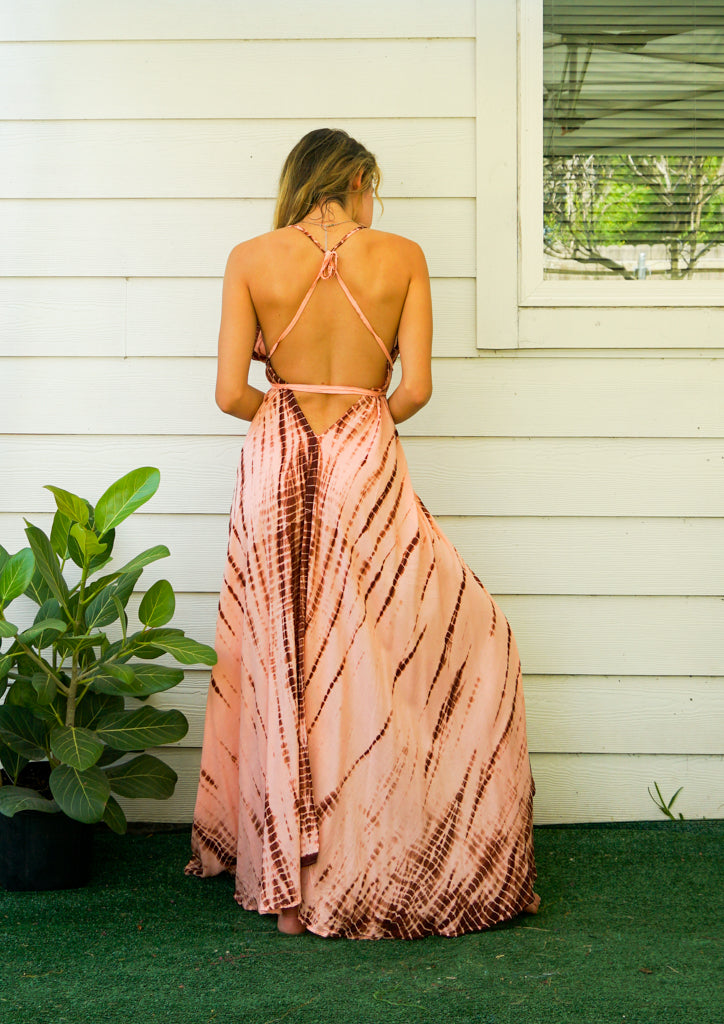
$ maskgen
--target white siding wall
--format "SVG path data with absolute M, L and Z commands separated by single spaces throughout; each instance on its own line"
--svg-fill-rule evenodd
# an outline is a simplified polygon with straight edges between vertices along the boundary
M 402 431 L 416 490 L 510 618 L 521 650 L 538 822 L 660 818 L 646 790 L 656 779 L 667 796 L 683 784 L 677 805 L 687 817 L 723 815 L 724 547 L 721 528 L 724 415 L 722 350 L 636 348 L 635 310 L 610 310 L 598 349 L 570 342 L 575 309 L 560 309 L 561 348 L 536 347 L 536 310 L 526 309 L 520 340 L 487 323 L 484 304 L 476 313 L 476 252 L 483 286 L 496 259 L 476 233 L 476 73 L 486 42 L 475 39 L 474 0 L 371 0 L 366 4 L 319 0 L 310 5 L 199 0 L 171 3 L 0 0 L 0 218 L 1 458 L 0 541 L 12 550 L 24 543 L 22 515 L 48 525 L 53 502 L 43 485 L 52 482 L 95 500 L 111 480 L 137 465 L 158 465 L 162 486 L 150 503 L 119 530 L 119 559 L 155 542 L 168 544 L 173 556 L 145 570 L 143 587 L 165 575 L 178 590 L 177 624 L 212 644 L 234 473 L 245 424 L 219 413 L 212 400 L 221 285 L 226 254 L 237 241 L 269 229 L 276 179 L 286 152 L 304 132 L 324 123 L 346 128 L 377 153 L 384 173 L 385 214 L 375 225 L 416 238 L 429 256 L 435 305 L 434 398 Z M 209 673 L 189 670 L 182 686 L 152 699 L 157 706 L 182 708 L 192 724 L 186 740 L 161 752 L 180 774 L 175 797 L 167 802 L 122 801 L 132 820 L 191 820 Z

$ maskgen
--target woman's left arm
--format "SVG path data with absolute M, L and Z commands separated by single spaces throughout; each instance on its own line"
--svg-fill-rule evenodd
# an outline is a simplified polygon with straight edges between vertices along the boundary
M 257 317 L 247 282 L 247 272 L 249 259 L 247 243 L 240 243 L 231 252 L 227 261 L 223 282 L 221 322 L 219 331 L 217 373 L 215 400 L 221 410 L 240 419 L 252 420 L 264 397 L 264 392 L 248 384 L 248 376 L 257 330 Z

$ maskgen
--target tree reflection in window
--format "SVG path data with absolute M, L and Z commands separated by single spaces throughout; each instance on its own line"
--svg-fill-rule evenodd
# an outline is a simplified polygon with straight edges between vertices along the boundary
M 626 8 L 607 0 L 544 0 L 544 244 L 546 277 L 621 277 L 626 279 L 716 277 L 724 273 L 724 6 L 718 0 L 642 1 Z

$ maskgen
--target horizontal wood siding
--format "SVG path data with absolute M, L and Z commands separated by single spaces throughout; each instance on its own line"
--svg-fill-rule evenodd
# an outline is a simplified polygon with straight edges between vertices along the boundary
M 218 118 L 202 120 L 45 120 L 0 122 L 0 147 L 5 155 L 0 167 L 0 195 L 7 198 L 235 198 L 242 188 L 245 197 L 273 199 L 280 170 L 292 141 L 319 125 L 317 120 L 308 118 L 261 120 L 250 118 Z M 385 198 L 475 197 L 474 151 L 475 125 L 472 117 L 420 118 L 352 118 L 336 120 L 336 126 L 363 140 L 370 151 L 384 153 L 383 190 Z
M 404 447 L 416 490 L 434 515 L 625 516 L 710 517 L 721 499 L 724 450 L 721 439 L 535 438 L 437 438 L 408 437 Z M 154 435 L 100 436 L 101 422 L 89 435 L 0 436 L 0 461 L 10 476 L 12 487 L 0 490 L 0 510 L 27 513 L 51 508 L 52 497 L 40 488 L 51 482 L 95 499 L 110 482 L 131 468 L 151 463 L 161 470 L 161 487 L 153 499 L 154 511 L 172 513 L 181 509 L 198 514 L 228 511 L 242 436 Z M 152 393 L 142 400 L 153 401 Z
M 448 358 L 440 355 L 434 363 L 434 396 L 429 405 L 411 420 L 400 425 L 400 433 L 409 436 L 477 437 L 482 436 L 527 437 L 721 438 L 724 434 L 724 364 L 721 360 L 627 361 L 622 369 L 614 359 L 565 360 Z M 30 364 L 25 358 L 6 359 L 3 369 L 9 392 L 1 414 L 11 423 L 23 423 L 28 433 L 82 433 L 101 422 L 106 434 L 186 434 L 192 422 L 198 435 L 244 433 L 247 424 L 223 415 L 209 400 L 215 382 L 215 358 L 165 358 L 46 358 Z M 23 385 L 31 368 L 35 386 L 46 396 L 43 405 L 28 420 Z M 263 364 L 252 367 L 255 386 L 264 387 Z M 678 388 L 681 400 L 672 405 L 670 395 Z M 108 387 L 97 386 L 106 377 Z
M 451 38 L 364 39 L 164 41 L 33 42 L 0 44 L 0 117 L 5 119 L 168 118 L 330 118 L 373 117 L 383 110 L 385 117 L 457 117 L 474 115 L 474 40 Z M 357 23 L 360 15 L 350 11 Z
M 363 140 L 382 162 L 384 209 L 374 226 L 410 236 L 424 246 L 431 274 L 435 316 L 433 400 L 400 430 L 416 491 L 510 619 L 521 653 L 538 823 L 660 818 L 648 791 L 656 780 L 667 798 L 683 785 L 677 805 L 687 817 L 724 815 L 724 519 L 724 355 L 719 310 L 700 309 L 692 331 L 687 309 L 603 308 L 591 319 L 595 296 L 583 308 L 520 307 L 518 347 L 511 347 L 506 324 L 486 316 L 485 286 L 516 290 L 515 280 L 500 281 L 499 254 L 486 240 L 485 210 L 495 214 L 495 197 L 476 198 L 477 161 L 494 161 L 495 152 L 476 129 L 476 65 L 493 43 L 475 39 L 475 0 L 446 5 L 436 0 L 372 0 L 364 6 L 363 38 L 358 5 L 342 0 L 320 0 L 311 8 L 286 1 L 97 4 L 91 0 L 53 0 L 40 4 L 0 0 L 0 221 L 0 368 L 4 398 L 0 408 L 0 542 L 13 551 L 24 544 L 23 515 L 47 528 L 54 505 L 45 484 L 57 484 L 95 500 L 112 480 L 137 465 L 158 465 L 162 484 L 153 500 L 119 530 L 115 556 L 123 561 L 150 544 L 166 543 L 172 556 L 147 568 L 130 608 L 156 579 L 169 578 L 178 593 L 176 623 L 200 640 L 212 643 L 234 475 L 247 424 L 221 414 L 212 401 L 222 278 L 227 253 L 239 240 L 269 230 L 280 165 L 293 142 L 320 123 L 342 127 Z M 191 726 L 185 740 L 158 751 L 180 775 L 170 801 L 120 801 L 132 820 L 190 821 L 196 789 L 209 672 L 190 668 L 181 686 L 149 699 L 154 706 L 184 710 Z M 501 205 L 496 214 L 515 238 L 515 216 Z M 24 624 L 33 611 L 20 600 L 15 617 Z
M 228 251 L 242 238 L 270 230 L 274 202 L 264 199 L 166 199 L 0 200 L 0 212 L 5 244 L 0 251 L 0 274 L 7 276 L 167 277 L 222 277 Z M 384 229 L 412 236 L 425 249 L 431 274 L 440 277 L 473 277 L 475 273 L 474 234 L 474 199 L 393 199 L 385 201 Z
M 212 278 L 67 278 L 29 277 L 0 279 L 0 328 L 4 354 L 22 356 L 116 356 L 165 357 L 167 366 L 173 365 L 168 357 L 199 356 L 216 357 L 221 297 L 221 276 Z M 434 356 L 476 356 L 474 323 L 475 283 L 472 278 L 437 278 L 432 281 L 434 312 Z
M 364 30 L 367 38 L 458 36 L 473 37 L 475 22 L 473 0 L 457 0 L 449 5 L 436 0 L 395 0 L 393 4 L 370 0 L 361 9 L 356 0 L 314 0 L 314 4 L 297 4 L 284 0 L 267 0 L 262 4 L 249 0 L 208 0 L 180 3 L 176 0 L 123 0 L 119 3 L 99 3 L 95 0 L 33 0 L 20 4 L 15 0 L 0 0 L 0 38 L 11 40 L 59 40 L 276 39 L 358 38 L 360 31 L 360 11 L 364 16 Z

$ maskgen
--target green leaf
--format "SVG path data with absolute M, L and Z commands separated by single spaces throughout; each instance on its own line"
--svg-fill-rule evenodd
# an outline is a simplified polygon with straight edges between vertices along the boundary
M 154 660 L 159 658 L 165 653 L 160 647 L 134 642 L 133 648 L 128 651 L 128 657 L 133 656 L 146 660 Z
M 173 589 L 169 581 L 161 579 L 154 583 L 144 596 L 140 604 L 138 614 L 139 620 L 144 624 L 150 627 L 159 627 L 167 623 L 173 616 L 175 609 L 175 597 Z
M 0 572 L 4 565 L 10 556 L 8 551 L 0 544 Z
M 68 624 L 64 621 L 59 619 L 50 618 L 35 624 L 18 635 L 18 640 L 26 644 L 35 642 L 38 649 L 42 649 L 48 646 L 51 640 L 63 633 L 67 628 Z
M 130 696 L 142 699 L 153 693 L 168 689 L 182 681 L 184 674 L 182 670 L 165 666 L 134 664 L 101 666 L 99 674 L 93 677 L 90 688 L 95 692 L 104 694 Z M 119 672 L 121 668 L 131 672 L 131 681 L 126 681 Z
M 127 696 L 136 696 L 135 689 L 135 676 L 133 682 L 128 683 L 106 669 L 102 669 L 98 674 L 94 674 L 89 682 L 89 689 L 95 693 L 110 695 Z
M 108 799 L 102 820 L 117 834 L 124 834 L 127 830 L 127 820 L 123 811 L 120 805 L 113 795 L 110 795 Z
M 14 663 L 14 667 L 19 675 L 30 677 L 37 668 L 37 663 L 21 651 L 13 641 L 13 645 L 9 649 L 7 656 L 11 658 Z
M 183 669 L 160 665 L 134 664 L 126 666 L 133 669 L 134 679 L 130 686 L 125 685 L 115 678 L 102 675 L 93 679 L 92 687 L 94 691 L 98 691 L 105 694 L 121 694 L 142 699 L 153 693 L 167 690 L 180 683 L 184 677 Z
M 88 690 L 76 707 L 75 726 L 81 726 L 94 730 L 101 717 L 108 712 L 124 710 L 124 701 L 122 696 L 101 694 Z
M 89 567 L 91 560 L 101 553 L 105 552 L 106 546 L 100 542 L 93 531 L 74 523 L 71 527 L 68 539 L 68 551 L 74 562 L 80 567 Z
M 33 712 L 38 720 L 45 724 L 46 727 L 49 731 L 53 726 L 57 724 L 59 714 L 62 718 L 62 713 L 59 708 L 60 702 L 59 698 L 63 696 L 56 691 L 56 698 L 49 704 L 41 704 L 37 699 L 32 706 Z M 55 708 L 57 713 L 53 710 Z
M 212 665 L 216 664 L 217 656 L 214 648 L 196 641 L 186 636 L 182 632 L 162 629 L 156 630 L 151 629 L 146 632 L 145 637 L 146 642 L 172 655 L 175 659 L 183 664 L 201 664 Z
M 36 562 L 36 566 L 52 595 L 60 602 L 63 607 L 67 606 L 69 593 L 67 585 L 62 575 L 58 560 L 48 537 L 37 527 L 25 520 L 27 524 L 25 532 L 28 537 Z
M 30 708 L 10 704 L 6 701 L 0 708 L 0 740 L 13 750 L 29 760 L 41 760 L 45 758 L 49 731 L 47 725 L 38 719 Z M 12 686 L 11 693 L 16 689 L 17 683 Z
M 103 750 L 103 743 L 94 732 L 82 727 L 56 725 L 50 734 L 51 751 L 58 759 L 66 764 L 83 771 L 96 763 Z
M 127 604 L 142 570 L 138 569 L 135 573 L 124 576 L 113 583 L 113 576 L 101 578 L 109 581 L 96 594 L 89 603 L 86 609 L 85 621 L 88 628 L 105 626 L 118 619 L 118 609 L 114 599 L 116 596 L 120 601 L 123 607 Z M 96 582 L 101 583 L 102 579 Z
M 60 603 L 54 598 L 49 598 L 44 601 L 38 609 L 35 616 L 34 624 L 49 618 L 57 619 L 61 619 L 63 613 Z
M 97 767 L 104 767 L 117 761 L 128 754 L 128 751 L 117 751 L 110 747 L 105 746 L 102 754 L 97 763 Z
M 64 655 L 74 651 L 80 651 L 86 648 L 92 647 L 100 645 L 105 638 L 105 634 L 101 633 L 94 634 L 64 635 L 57 639 L 57 649 Z
M 51 546 L 61 560 L 65 560 L 68 555 L 68 536 L 72 520 L 59 511 L 55 511 L 50 533 Z
M 29 676 L 19 676 L 13 683 L 7 695 L 5 703 L 5 707 L 35 708 L 37 704 L 37 694 L 31 683 L 32 674 Z M 34 671 L 35 663 L 32 663 Z
M 121 625 L 123 638 L 127 637 L 128 621 L 128 617 L 125 609 L 121 601 L 117 595 L 113 593 L 112 597 Z
M 131 751 L 176 742 L 184 737 L 188 731 L 188 722 L 183 714 L 176 710 L 160 710 L 151 706 L 145 706 L 134 710 L 114 713 L 104 716 L 97 726 L 97 736 L 115 749 Z
M 68 555 L 77 566 L 82 569 L 84 566 L 84 554 L 78 542 L 69 530 L 67 541 Z
M 145 659 L 155 659 L 161 657 L 164 652 L 160 647 L 156 646 L 145 638 L 160 635 L 164 637 L 184 637 L 183 630 L 172 627 L 164 627 L 156 629 L 145 628 L 135 632 L 127 637 L 125 641 L 121 639 L 110 644 L 106 653 L 106 658 L 117 657 L 126 662 L 132 655 Z
M 681 791 L 683 790 L 683 786 L 678 788 L 672 797 L 669 802 L 668 807 L 671 808 L 674 802 L 678 796 Z
M 15 635 L 18 631 L 18 627 L 6 620 L 0 620 L 0 638 L 7 638 Z
M 33 674 L 31 683 L 37 694 L 37 702 L 42 705 L 49 705 L 55 698 L 57 691 L 57 685 L 54 679 L 44 672 L 38 672 Z
M 15 784 L 22 769 L 28 764 L 28 759 L 22 756 L 10 748 L 5 743 L 0 742 L 0 763 Z M 6 787 L 0 786 L 0 791 Z
M 116 526 L 152 497 L 160 483 L 160 470 L 150 467 L 142 467 L 130 472 L 112 484 L 101 497 L 95 506 L 95 526 L 100 536 Z
M 47 583 L 45 582 L 36 562 L 35 570 L 30 584 L 24 596 L 28 597 L 37 604 L 41 605 L 46 601 L 52 597 L 52 592 Z
M 17 597 L 24 593 L 32 579 L 36 562 L 31 548 L 24 548 L 6 560 L 0 573 L 0 607 L 8 604 Z
M 168 557 L 170 553 L 167 547 L 163 545 L 157 545 L 139 554 L 119 569 L 97 580 L 89 586 L 86 592 L 86 600 L 93 598 L 112 582 L 120 577 L 133 576 L 134 580 L 133 587 L 138 579 L 144 566 L 163 557 Z M 112 535 L 104 534 L 104 542 Z
M 91 557 L 88 569 L 89 574 L 92 574 L 105 566 L 110 561 L 115 539 L 115 530 L 110 530 L 103 535 L 102 542 L 106 549 L 99 552 Z
M 88 823 L 93 823 L 101 820 L 104 813 L 106 802 L 110 794 L 110 784 L 105 772 L 95 765 L 82 771 L 68 765 L 64 764 L 53 769 L 50 775 L 49 783 L 52 794 L 63 812 L 73 819 Z
M 131 667 L 133 668 L 135 677 L 135 691 L 134 696 L 149 695 L 153 693 L 167 690 L 180 683 L 184 677 L 184 673 L 182 669 L 169 666 L 140 664 L 134 663 Z
M 110 664 L 105 667 L 105 672 L 117 679 L 126 686 L 131 686 L 135 678 L 133 670 L 131 667 L 124 664 Z
M 58 722 L 58 720 L 65 721 L 67 710 L 67 697 L 57 689 L 55 695 L 50 703 L 46 705 L 38 701 L 32 709 L 37 719 L 44 723 L 44 727 L 48 730 L 48 744 L 49 742 L 49 732 Z
M 123 566 L 117 571 L 119 575 L 134 573 L 138 570 L 155 561 L 170 555 L 169 549 L 164 545 L 156 545 L 147 549 L 140 553 Z
M 75 538 L 83 552 L 85 558 L 91 557 L 106 551 L 106 544 L 101 542 L 93 531 L 81 526 L 76 523 L 71 528 L 70 533 Z
M 58 510 L 73 522 L 85 526 L 89 519 L 90 512 L 88 504 L 86 501 L 73 493 L 51 485 L 45 485 L 45 488 L 52 492 L 55 498 Z
M 59 602 L 54 598 L 50 598 L 42 603 L 37 612 L 33 624 L 34 626 L 49 619 L 61 621 L 67 625 L 63 616 L 63 611 Z M 43 634 L 35 639 L 35 645 L 39 651 L 50 645 L 57 633 L 52 632 L 47 635 Z
M 59 809 L 57 803 L 42 796 L 35 790 L 29 788 L 3 784 L 0 788 L 0 813 L 12 818 L 18 811 L 31 810 L 49 813 L 58 813 Z
M 166 799 L 172 795 L 178 778 L 176 772 L 161 760 L 151 755 L 142 754 L 121 765 L 107 769 L 105 773 L 109 779 L 112 790 L 122 796 L 136 798 Z

